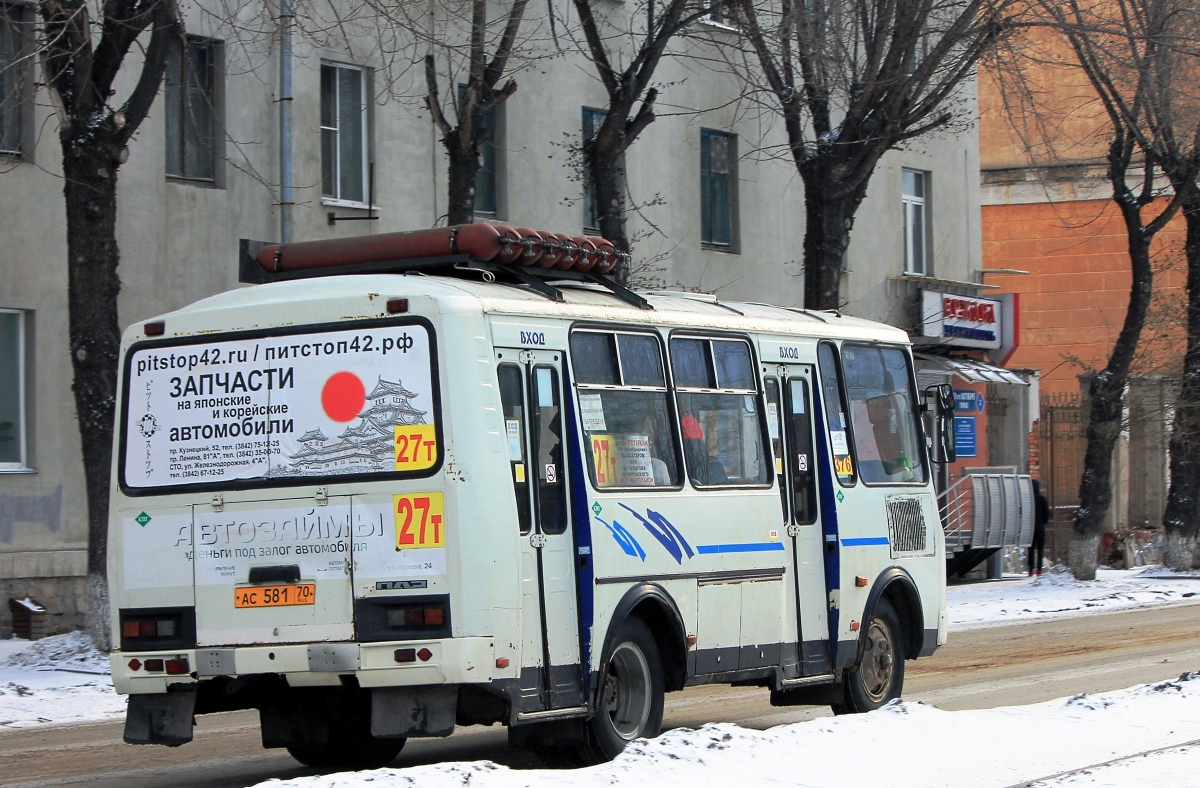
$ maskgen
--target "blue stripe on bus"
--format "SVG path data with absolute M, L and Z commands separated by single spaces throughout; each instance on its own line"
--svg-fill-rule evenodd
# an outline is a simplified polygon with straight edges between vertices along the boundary
M 889 539 L 885 536 L 879 537 L 873 537 L 851 538 L 841 540 L 844 546 L 889 545 Z
M 575 545 L 576 578 L 580 624 L 579 637 L 581 649 L 580 660 L 585 698 L 590 690 L 590 659 L 593 645 L 591 635 L 594 622 L 594 554 L 590 527 L 591 512 L 588 507 L 587 490 L 587 474 L 584 463 L 583 448 L 577 432 L 577 416 L 574 405 L 573 388 L 569 367 L 564 352 L 561 370 L 563 382 L 563 408 L 566 425 L 564 432 L 567 454 L 570 458 L 567 464 L 571 497 L 572 529 Z M 587 556 L 586 563 L 579 563 L 579 556 Z
M 782 542 L 769 542 L 767 543 L 748 543 L 705 545 L 697 545 L 696 549 L 699 554 L 734 553 L 747 552 L 780 551 L 785 550 Z

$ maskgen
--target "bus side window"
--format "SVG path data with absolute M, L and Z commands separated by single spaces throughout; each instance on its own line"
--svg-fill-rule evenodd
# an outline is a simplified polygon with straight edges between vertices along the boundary
M 759 412 L 758 384 L 748 343 L 743 340 L 696 338 L 672 338 L 670 344 L 671 363 L 676 385 L 676 393 L 686 469 L 695 486 L 766 485 L 771 482 L 770 465 L 764 444 Z
M 784 474 L 785 451 L 783 441 L 782 419 L 784 411 L 781 405 L 779 382 L 775 376 L 769 376 L 764 379 L 764 392 L 766 400 L 768 430 L 781 497 L 785 524 L 787 523 L 789 511 L 787 487 Z
M 534 366 L 532 382 L 532 431 L 534 438 L 533 457 L 536 463 L 533 474 L 536 481 L 539 507 L 538 515 L 542 533 L 551 535 L 563 533 L 567 527 L 565 471 L 563 462 L 562 419 L 557 370 L 549 366 Z
M 816 483 L 812 431 L 811 406 L 807 381 L 801 378 L 789 378 L 788 383 L 788 438 L 792 453 L 790 471 L 793 483 L 795 523 L 800 524 L 811 524 L 816 522 Z
M 526 433 L 523 391 L 523 373 L 521 368 L 514 364 L 499 364 L 498 377 L 503 409 L 510 463 L 517 506 L 520 534 L 527 534 L 531 527 L 531 517 L 527 475 L 527 466 L 525 460 L 525 437 Z
M 572 332 L 570 341 L 585 447 L 585 458 L 593 485 L 598 490 L 610 488 L 677 488 L 680 483 L 678 452 L 669 410 L 668 391 L 660 341 L 656 334 L 639 332 L 608 332 L 585 329 Z
M 836 352 L 832 344 L 828 342 L 822 342 L 818 347 L 818 358 L 820 370 L 822 395 L 825 411 L 831 455 L 834 463 L 834 470 L 839 482 L 844 486 L 853 486 L 858 478 L 850 446 L 849 425 L 847 421 L 845 402 L 842 392 L 841 377 Z

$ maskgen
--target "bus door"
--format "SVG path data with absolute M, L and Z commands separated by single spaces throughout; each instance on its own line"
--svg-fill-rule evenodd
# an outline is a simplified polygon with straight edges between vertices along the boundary
M 522 611 L 521 712 L 574 707 L 584 704 L 572 524 L 570 514 L 566 447 L 563 438 L 565 422 L 562 370 L 564 352 L 497 348 L 496 355 L 512 476 L 518 511 Z
M 802 675 L 824 674 L 831 671 L 823 537 L 817 497 L 817 463 L 813 413 L 814 366 L 805 364 L 767 365 L 764 381 L 771 441 L 780 488 L 783 516 L 792 550 L 800 669 Z

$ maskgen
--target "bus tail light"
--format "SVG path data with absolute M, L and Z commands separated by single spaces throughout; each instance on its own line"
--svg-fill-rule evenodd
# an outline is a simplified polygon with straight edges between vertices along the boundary
M 169 675 L 185 675 L 190 672 L 188 660 L 185 658 L 177 658 L 165 660 L 165 672 Z
M 445 608 L 444 604 L 433 605 L 395 607 L 387 610 L 387 621 L 389 626 L 396 628 L 414 629 L 419 628 L 440 628 L 444 626 L 446 621 Z
M 125 651 L 178 649 L 195 647 L 195 609 L 189 608 L 129 609 L 119 610 L 120 650 Z

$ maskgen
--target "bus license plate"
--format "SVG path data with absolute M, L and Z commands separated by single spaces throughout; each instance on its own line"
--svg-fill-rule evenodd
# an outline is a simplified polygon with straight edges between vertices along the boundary
M 234 608 L 256 608 L 315 604 L 315 583 L 235 588 Z

